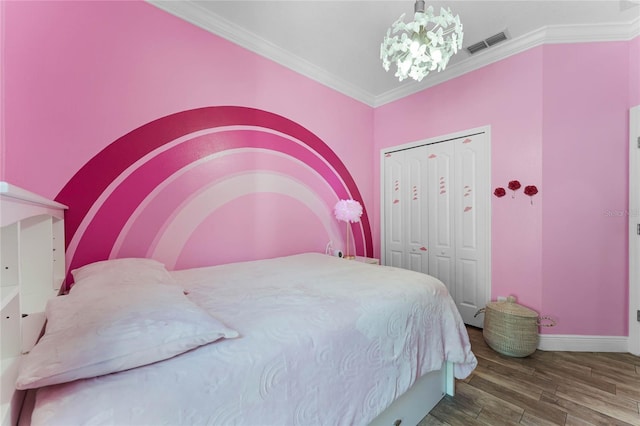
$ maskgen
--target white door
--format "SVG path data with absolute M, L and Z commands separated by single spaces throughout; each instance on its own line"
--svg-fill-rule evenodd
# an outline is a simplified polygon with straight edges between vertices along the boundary
M 454 172 L 454 143 L 447 142 L 427 145 L 428 171 L 430 184 L 429 191 L 429 238 L 428 242 L 429 262 L 429 269 L 427 273 L 441 280 L 447 287 L 454 300 L 456 299 L 455 272 L 454 205 L 456 188 Z
M 485 305 L 490 296 L 490 210 L 490 174 L 489 137 L 488 130 L 471 134 L 453 135 L 439 139 L 396 148 L 383 154 L 383 191 L 382 204 L 383 248 L 382 259 L 384 264 L 405 268 L 429 274 L 438 278 L 445 284 L 457 305 L 465 323 L 482 327 L 483 317 L 474 318 L 474 314 Z
M 462 317 L 466 324 L 483 327 L 484 316 L 473 317 L 477 311 L 485 306 L 490 299 L 489 285 L 490 281 L 490 204 L 491 198 L 489 156 L 489 136 L 485 133 L 467 137 L 454 141 L 455 155 L 455 179 L 457 187 L 454 204 L 455 236 L 455 300 Z
M 387 154 L 384 163 L 384 173 L 386 177 L 384 185 L 384 202 L 386 207 L 385 214 L 389 223 L 384 232 L 386 244 L 385 256 L 387 265 L 428 273 L 428 255 L 426 248 L 428 237 L 428 222 L 424 219 L 428 214 L 428 202 L 426 189 L 427 183 L 425 147 L 421 147 L 406 151 L 402 150 Z
M 391 266 L 406 268 L 404 261 L 406 253 L 404 232 L 405 228 L 404 221 L 405 223 L 402 206 L 403 198 L 401 189 L 404 187 L 404 180 L 403 176 L 404 170 L 404 151 L 389 153 L 385 154 L 384 164 L 383 197 L 381 197 L 385 208 L 384 212 L 387 222 L 387 226 L 385 226 L 383 237 L 386 242 L 384 252 L 385 259 L 384 264 Z
M 640 324 L 639 320 L 640 304 L 640 105 L 630 109 L 630 136 L 629 191 L 629 271 L 629 328 L 628 351 L 636 355 L 640 355 Z
M 428 188 L 427 162 L 426 151 L 424 147 L 404 151 L 405 158 L 404 167 L 406 171 L 407 182 L 405 190 L 405 211 L 407 215 L 405 231 L 407 252 L 407 263 L 405 267 L 412 270 L 425 273 L 429 273 L 429 261 L 427 247 L 429 235 L 428 218 L 430 214 L 426 188 Z

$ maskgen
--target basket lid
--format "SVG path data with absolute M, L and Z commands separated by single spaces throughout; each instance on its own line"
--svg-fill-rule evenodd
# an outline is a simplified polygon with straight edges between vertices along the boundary
M 496 311 L 512 315 L 523 317 L 534 318 L 538 318 L 538 313 L 530 309 L 516 303 L 516 298 L 513 296 L 508 296 L 506 301 L 494 302 L 490 302 L 487 304 L 487 308 L 496 310 Z

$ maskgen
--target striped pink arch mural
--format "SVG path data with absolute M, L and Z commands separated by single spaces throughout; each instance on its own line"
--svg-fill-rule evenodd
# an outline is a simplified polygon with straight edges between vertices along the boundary
M 343 247 L 346 228 L 333 217 L 332 208 L 338 199 L 351 198 L 362 201 L 361 195 L 353 179 L 340 159 L 322 140 L 300 125 L 279 115 L 257 109 L 232 106 L 216 106 L 179 112 L 145 124 L 113 142 L 84 165 L 57 195 L 56 200 L 69 206 L 65 219 L 68 269 L 72 269 L 94 261 L 122 257 L 148 257 L 163 261 L 171 270 L 291 254 L 303 251 L 323 251 L 329 239 L 338 247 Z M 365 207 L 361 222 L 351 225 L 356 254 L 373 256 L 370 222 Z

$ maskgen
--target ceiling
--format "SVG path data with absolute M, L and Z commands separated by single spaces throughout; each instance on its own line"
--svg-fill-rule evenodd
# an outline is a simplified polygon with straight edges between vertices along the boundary
M 398 81 L 392 68 L 388 73 L 381 67 L 380 44 L 388 28 L 405 12 L 407 23 L 413 14 L 414 0 L 372 1 L 359 0 L 253 1 L 184 0 L 178 1 L 148 0 L 152 4 L 177 16 L 372 106 L 382 105 L 540 44 L 594 41 L 627 40 L 640 34 L 640 0 L 485 1 L 481 0 L 425 1 L 436 10 L 446 6 L 460 16 L 464 28 L 463 50 L 451 59 L 446 70 L 429 74 L 419 83 L 410 80 Z M 472 55 L 464 49 L 501 31 L 509 35 L 507 40 Z

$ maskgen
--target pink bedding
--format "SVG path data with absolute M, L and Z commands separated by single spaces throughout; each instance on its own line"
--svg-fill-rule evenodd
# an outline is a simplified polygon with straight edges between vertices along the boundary
M 38 389 L 32 419 L 33 425 L 205 425 L 338 425 L 367 424 L 402 394 L 423 374 L 441 368 L 445 360 L 455 362 L 454 373 L 457 378 L 464 378 L 475 368 L 477 361 L 471 350 L 466 330 L 453 301 L 442 283 L 430 276 L 402 269 L 364 264 L 319 254 L 309 253 L 288 257 L 172 272 L 173 277 L 189 291 L 188 298 L 241 334 L 238 338 L 210 343 L 167 360 L 121 372 Z

